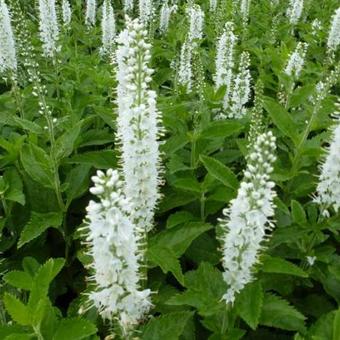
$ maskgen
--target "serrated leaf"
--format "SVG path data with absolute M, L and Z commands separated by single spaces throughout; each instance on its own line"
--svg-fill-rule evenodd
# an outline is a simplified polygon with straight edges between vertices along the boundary
M 151 319 L 145 327 L 142 336 L 142 340 L 151 340 L 155 339 L 170 340 L 178 340 L 183 332 L 188 320 L 192 317 L 193 313 L 191 312 L 178 312 L 176 313 L 172 313 L 166 314 L 156 318 Z
M 33 283 L 29 300 L 28 304 L 33 314 L 40 299 L 46 297 L 48 293 L 49 287 L 50 284 L 65 264 L 65 260 L 61 258 L 55 259 L 50 259 L 43 264 L 38 270 L 35 276 L 34 275 Z
M 34 180 L 38 182 L 42 185 L 47 188 L 54 188 L 54 174 L 52 168 L 52 162 L 48 154 L 44 150 L 37 146 L 33 144 L 25 144 L 22 148 L 21 157 L 21 161 L 25 170 L 30 177 Z
M 307 222 L 306 214 L 301 204 L 298 202 L 294 200 L 292 200 L 291 204 L 291 208 L 293 220 L 296 223 L 300 225 L 305 225 Z
M 32 212 L 30 220 L 21 233 L 20 238 L 18 244 L 18 248 L 22 247 L 25 244 L 31 241 L 43 233 L 47 229 L 50 227 L 56 228 L 60 226 L 62 222 L 62 214 L 56 212 L 46 213 L 42 213 Z
M 261 316 L 264 294 L 261 283 L 258 280 L 257 282 L 251 283 L 246 286 L 236 298 L 235 307 L 238 313 L 245 322 L 254 330 L 257 328 Z
M 171 249 L 164 247 L 160 247 L 156 245 L 148 249 L 147 254 L 148 259 L 160 267 L 165 274 L 171 272 L 175 277 L 178 281 L 180 283 L 184 286 L 184 278 L 179 260 L 176 257 L 175 253 Z
M 4 179 L 6 183 L 7 185 L 8 183 L 8 188 L 5 193 L 5 199 L 8 200 L 19 203 L 19 204 L 24 205 L 25 203 L 25 196 L 23 192 L 23 184 L 20 176 L 16 169 L 14 167 L 10 167 L 12 168 L 7 169 L 4 174 Z
M 172 305 L 189 305 L 197 308 L 200 314 L 205 316 L 214 314 L 224 306 L 221 302 L 221 299 L 227 288 L 226 284 L 223 279 L 222 273 L 211 265 L 210 263 L 202 262 L 197 270 L 188 272 L 185 275 L 185 286 L 187 290 L 170 298 L 167 304 Z
M 284 274 L 296 276 L 305 278 L 309 275 L 303 270 L 301 268 L 290 262 L 281 258 L 276 257 L 272 257 L 268 255 L 264 255 L 262 259 L 262 264 L 261 269 L 263 272 L 272 273 Z
M 174 252 L 175 256 L 178 257 L 182 255 L 190 245 L 193 240 L 206 231 L 213 227 L 209 224 L 197 222 L 192 222 L 175 227 L 161 232 L 156 235 L 150 239 L 149 244 L 149 248 L 156 245 L 159 247 L 166 247 L 170 249 Z
M 210 174 L 226 186 L 231 188 L 234 189 L 234 190 L 238 188 L 238 182 L 237 178 L 233 172 L 227 167 L 219 161 L 211 157 L 200 155 L 200 159 L 203 164 L 209 173 Z
M 27 306 L 14 296 L 6 292 L 4 295 L 3 301 L 6 309 L 8 313 L 14 321 L 23 326 L 32 324 L 31 323 L 31 316 L 27 307 Z
M 97 329 L 95 325 L 89 321 L 84 319 L 68 318 L 70 319 L 65 319 L 61 320 L 56 332 L 53 337 L 53 340 L 63 340 L 67 339 L 78 340 L 84 339 L 96 333 Z
M 7 273 L 3 276 L 3 280 L 7 283 L 17 288 L 26 290 L 30 290 L 32 286 L 32 280 L 31 276 L 27 273 L 23 271 L 12 271 Z
M 266 98 L 264 101 L 264 107 L 269 114 L 272 120 L 279 130 L 286 136 L 292 139 L 296 146 L 299 139 L 297 132 L 298 130 L 296 125 L 289 113 L 279 104 L 271 98 Z
M 286 330 L 305 332 L 304 322 L 305 318 L 303 314 L 302 314 L 289 304 L 289 302 L 278 296 L 270 294 L 265 294 L 264 299 L 262 313 L 260 320 L 260 324 L 265 326 L 278 328 Z

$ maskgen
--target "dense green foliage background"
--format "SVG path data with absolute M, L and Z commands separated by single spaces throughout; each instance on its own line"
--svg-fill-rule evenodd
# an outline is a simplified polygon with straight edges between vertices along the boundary
M 331 16 L 339 4 L 337 0 L 306 0 L 303 18 L 293 30 L 285 16 L 287 3 L 283 0 L 275 7 L 265 0 L 251 2 L 249 29 L 243 33 L 240 16 L 231 17 L 230 1 L 222 1 L 224 10 L 210 16 L 208 0 L 200 0 L 200 4 L 206 13 L 205 34 L 196 62 L 205 77 L 204 87 L 188 96 L 177 84 L 170 64 L 178 55 L 188 29 L 182 1 L 177 14 L 172 17 L 168 34 L 160 36 L 156 19 L 150 34 L 152 46 L 152 66 L 155 70 L 152 86 L 158 92 L 158 104 L 166 131 L 162 146 L 165 184 L 162 189 L 163 197 L 156 214 L 155 231 L 150 235 L 147 254 L 149 263 L 148 286 L 154 291 L 152 312 L 154 317 L 140 325 L 140 337 L 147 340 L 200 339 L 293 339 L 340 340 L 340 266 L 339 245 L 340 218 L 337 213 L 326 219 L 321 219 L 318 208 L 311 198 L 317 185 L 318 164 L 329 139 L 336 99 L 339 94 L 339 84 L 334 86 L 309 125 L 313 109 L 310 98 L 316 96 L 315 84 L 326 78 L 335 65 L 328 62 L 325 45 Z M 88 193 L 90 178 L 97 169 L 116 168 L 119 154 L 115 144 L 115 86 L 114 69 L 109 60 L 99 56 L 100 40 L 100 25 L 88 30 L 84 25 L 83 0 L 72 1 L 73 13 L 71 28 L 61 33 L 61 50 L 57 67 L 37 53 L 42 79 L 48 90 L 47 99 L 56 120 L 57 165 L 60 181 L 60 199 L 56 196 L 55 173 L 50 155 L 50 139 L 44 128 L 45 122 L 38 112 L 38 105 L 22 64 L 19 81 L 23 115 L 19 113 L 10 82 L 0 83 L 0 191 L 2 216 L 0 220 L 1 286 L 0 319 L 0 339 L 88 339 L 103 338 L 112 332 L 109 325 L 103 323 L 94 309 L 86 308 L 86 270 L 84 266 L 89 260 L 81 241 L 79 229 L 82 225 L 86 206 L 91 197 Z M 217 222 L 222 210 L 236 194 L 244 167 L 250 119 L 214 121 L 212 113 L 220 104 L 225 89 L 215 92 L 212 80 L 214 71 L 215 44 L 226 20 L 234 19 L 239 37 L 237 52 L 249 51 L 253 84 L 261 80 L 264 86 L 264 120 L 278 139 L 277 160 L 273 177 L 277 185 L 276 227 L 257 268 L 257 280 L 247 286 L 237 299 L 235 305 L 229 308 L 220 300 L 226 289 L 221 272 Z M 289 55 L 299 41 L 309 42 L 306 64 L 286 108 L 279 104 L 277 93 L 284 88 L 288 89 L 291 81 L 282 72 Z M 21 1 L 34 46 L 40 51 L 36 1 Z M 113 1 L 119 30 L 124 27 L 124 17 L 120 1 Z M 311 22 L 318 18 L 323 28 L 312 36 Z M 307 263 L 306 256 L 316 256 L 313 267 Z

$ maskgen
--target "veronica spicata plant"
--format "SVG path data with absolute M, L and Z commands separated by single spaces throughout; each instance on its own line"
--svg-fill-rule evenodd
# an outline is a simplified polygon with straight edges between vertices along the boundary
M 86 241 L 89 248 L 89 254 L 93 260 L 90 265 L 93 275 L 89 277 L 90 283 L 93 287 L 89 294 L 90 301 L 96 307 L 103 318 L 112 321 L 117 321 L 125 338 L 143 318 L 151 307 L 150 296 L 150 290 L 141 288 L 140 264 L 144 255 L 140 251 L 140 237 L 136 230 L 131 213 L 133 208 L 130 201 L 124 195 L 124 183 L 120 180 L 118 172 L 111 169 L 105 173 L 98 171 L 96 176 L 92 177 L 94 184 L 90 191 L 99 198 L 98 202 L 90 201 L 87 210 L 86 225 L 85 229 L 87 234 Z
M 147 33 L 139 19 L 131 20 L 127 17 L 125 30 L 121 32 L 117 39 L 118 47 L 116 52 L 117 70 L 117 80 L 118 128 L 117 135 L 121 150 L 121 160 L 126 196 L 131 202 L 133 209 L 133 217 L 141 233 L 152 229 L 153 223 L 154 210 L 160 197 L 159 188 L 160 182 L 160 155 L 158 138 L 160 134 L 159 122 L 160 114 L 156 107 L 156 93 L 150 89 L 151 77 L 153 71 L 149 66 L 151 56 L 150 51 L 151 45 L 145 41 Z
M 272 230 L 274 226 L 271 219 L 274 215 L 274 207 L 273 200 L 276 195 L 273 189 L 275 185 L 270 179 L 270 175 L 273 170 L 273 163 L 276 158 L 273 154 L 276 148 L 276 140 L 270 131 L 258 136 L 255 142 L 250 148 L 250 152 L 247 158 L 247 167 L 244 173 L 244 180 L 242 181 L 236 198 L 230 202 L 230 206 L 222 212 L 225 217 L 220 220 L 223 236 L 221 237 L 222 245 L 222 262 L 224 270 L 223 277 L 228 286 L 227 291 L 223 297 L 226 303 L 233 303 L 237 294 L 250 282 L 253 280 L 254 265 L 258 262 L 260 252 L 268 231 Z

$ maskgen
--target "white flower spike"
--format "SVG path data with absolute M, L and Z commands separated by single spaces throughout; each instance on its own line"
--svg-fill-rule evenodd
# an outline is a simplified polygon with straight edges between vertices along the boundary
M 72 17 L 72 13 L 71 6 L 68 0 L 63 0 L 62 3 L 62 18 L 64 26 L 68 26 L 70 24 Z
M 96 0 L 86 0 L 85 19 L 85 24 L 88 26 L 94 26 L 96 22 Z
M 56 11 L 55 0 L 39 0 L 39 16 L 40 22 L 39 20 L 40 32 L 40 38 L 42 42 L 44 56 L 50 58 L 54 58 L 59 51 L 60 47 L 58 43 L 59 35 L 59 29 Z
M 223 211 L 225 217 L 219 221 L 223 231 L 222 242 L 222 262 L 224 270 L 223 277 L 228 286 L 227 291 L 223 297 L 226 303 L 233 304 L 235 297 L 247 284 L 253 280 L 253 275 L 254 265 L 258 262 L 259 254 L 261 250 L 263 241 L 267 238 L 267 232 L 271 230 L 274 226 L 271 219 L 274 215 L 274 207 L 273 200 L 276 195 L 273 189 L 275 185 L 270 179 L 270 175 L 273 170 L 273 163 L 276 159 L 273 154 L 276 148 L 276 140 L 270 131 L 259 136 L 251 149 L 246 170 L 236 198 L 231 201 L 229 207 Z
M 329 33 L 327 42 L 327 46 L 330 51 L 336 51 L 336 50 L 340 44 L 340 6 L 335 12 L 332 19 L 331 27 Z
M 156 107 L 156 93 L 150 89 L 151 76 L 153 71 L 149 66 L 151 45 L 145 41 L 147 33 L 139 19 L 132 20 L 126 18 L 127 28 L 121 32 L 117 39 L 118 47 L 116 53 L 116 60 L 118 65 L 117 74 L 118 85 L 117 90 L 118 117 L 117 121 L 118 127 L 117 135 L 121 148 L 121 156 L 123 175 L 125 182 L 125 196 L 130 199 L 133 206 L 134 219 L 141 233 L 149 230 L 153 227 L 154 210 L 160 198 L 159 187 L 161 183 L 160 176 L 160 155 L 158 138 L 161 132 L 159 126 L 160 114 Z
M 90 281 L 94 285 L 94 289 L 89 293 L 89 299 L 98 310 L 101 316 L 105 319 L 111 320 L 116 319 L 125 335 L 129 334 L 151 308 L 150 295 L 151 293 L 149 289 L 142 290 L 140 286 L 140 265 L 143 255 L 140 251 L 140 243 L 139 234 L 135 232 L 135 227 L 130 213 L 132 208 L 130 203 L 123 194 L 124 184 L 119 178 L 118 172 L 111 169 L 105 174 L 99 170 L 93 178 L 94 186 L 89 190 L 99 198 L 99 202 L 90 201 L 87 209 L 86 226 L 87 236 L 86 241 L 89 247 L 89 254 L 93 260 L 90 266 L 93 272 Z
M 102 32 L 102 46 L 100 50 L 101 55 L 103 55 L 110 54 L 113 50 L 116 34 L 116 29 L 115 18 L 113 8 L 111 4 L 110 5 L 110 0 L 104 0 L 104 2 L 102 8 L 102 20 L 101 24 Z
M 4 0 L 0 0 L 0 47 L 1 45 L 0 52 L 0 75 L 5 73 L 10 72 L 12 77 L 16 78 L 15 77 L 17 70 L 17 62 L 15 41 L 13 31 L 11 25 L 11 20 L 10 13 L 6 4 Z

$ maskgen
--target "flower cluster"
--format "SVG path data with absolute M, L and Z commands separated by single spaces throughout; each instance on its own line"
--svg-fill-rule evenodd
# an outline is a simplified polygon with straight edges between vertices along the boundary
M 90 266 L 93 272 L 90 280 L 95 286 L 94 290 L 89 293 L 90 300 L 98 310 L 102 317 L 109 320 L 116 319 L 123 331 L 127 335 L 149 310 L 151 306 L 149 289 L 142 290 L 140 286 L 140 264 L 142 257 L 140 250 L 139 237 L 130 214 L 132 207 L 124 194 L 124 184 L 119 178 L 118 172 L 111 169 L 105 173 L 98 171 L 96 176 L 92 177 L 94 185 L 89 191 L 99 198 L 99 202 L 90 201 L 87 208 L 86 227 L 87 234 L 86 241 L 89 247 L 89 254 L 93 260 Z
M 86 0 L 85 20 L 85 24 L 88 26 L 92 26 L 95 25 L 96 21 L 96 0 Z
M 256 141 L 257 137 L 262 133 L 264 129 L 263 114 L 263 106 L 264 86 L 262 80 L 258 80 L 255 87 L 255 91 L 254 106 L 251 111 L 251 116 L 250 127 L 248 135 L 248 149 L 252 148 L 252 147 Z
M 123 0 L 124 11 L 127 12 L 132 11 L 134 6 L 134 0 Z
M 0 52 L 0 73 L 3 74 L 9 71 L 14 79 L 17 69 L 17 63 L 15 43 L 14 36 L 11 25 L 11 19 L 9 11 L 7 6 L 4 0 L 0 0 L 0 47 L 1 45 Z
M 191 43 L 187 40 L 182 44 L 180 55 L 180 60 L 178 74 L 178 82 L 185 87 L 188 93 L 190 93 L 192 89 L 192 73 L 193 75 L 192 66 L 192 53 L 193 47 Z
M 292 25 L 296 25 L 298 22 L 303 12 L 304 0 L 290 0 L 286 15 L 289 19 L 290 24 Z
M 225 97 L 224 104 L 224 109 L 226 110 L 226 114 L 222 113 L 222 114 L 229 118 L 234 118 L 238 119 L 243 117 L 246 113 L 246 109 L 245 106 L 249 100 L 251 91 L 251 77 L 249 69 L 250 65 L 250 58 L 248 52 L 243 52 L 240 58 L 240 62 L 238 72 L 233 81 L 232 88 L 232 92 L 230 97 Z
M 335 51 L 338 47 L 340 44 L 340 6 L 335 12 L 332 21 L 331 26 L 328 37 L 327 46 L 330 51 Z
M 118 83 L 117 90 L 118 117 L 117 122 L 118 128 L 117 135 L 121 148 L 121 156 L 123 175 L 125 182 L 125 195 L 132 201 L 134 220 L 141 232 L 150 230 L 153 225 L 154 210 L 160 197 L 159 189 L 160 181 L 160 158 L 158 137 L 160 133 L 159 124 L 160 114 L 156 108 L 156 93 L 150 89 L 151 75 L 153 71 L 148 65 L 151 58 L 150 52 L 151 46 L 145 41 L 147 33 L 139 19 L 132 20 L 126 18 L 127 28 L 121 32 L 117 39 L 118 47 L 116 52 L 117 72 L 117 79 Z
M 297 45 L 296 49 L 294 51 L 290 56 L 284 71 L 288 76 L 292 77 L 296 80 L 298 79 L 301 73 L 304 64 L 308 46 L 308 44 L 299 42 Z
M 163 3 L 163 4 L 160 10 L 160 22 L 159 26 L 160 32 L 164 34 L 165 33 L 167 32 L 170 20 L 171 14 L 177 11 L 177 5 L 175 5 L 169 6 L 169 4 L 167 0 Z
M 242 20 L 245 25 L 248 21 L 249 17 L 250 4 L 251 0 L 241 0 L 240 3 L 240 12 L 242 16 Z
M 217 89 L 222 86 L 226 86 L 226 98 L 230 95 L 233 77 L 234 59 L 234 51 L 237 38 L 234 33 L 234 26 L 232 22 L 227 22 L 225 26 L 224 30 L 222 34 L 219 38 L 217 44 L 217 52 L 216 56 L 215 63 L 216 72 L 214 77 L 215 87 Z
M 209 4 L 209 8 L 210 12 L 215 12 L 217 8 L 217 0 L 210 0 Z
M 273 170 L 273 163 L 275 160 L 274 152 L 276 147 L 276 140 L 270 131 L 259 136 L 253 146 L 247 159 L 248 163 L 243 180 L 238 191 L 237 197 L 230 202 L 230 207 L 224 210 L 225 217 L 221 219 L 220 224 L 223 231 L 222 242 L 222 247 L 223 257 L 222 262 L 224 270 L 223 275 L 224 280 L 228 285 L 228 289 L 223 298 L 227 303 L 233 303 L 235 299 L 235 295 L 241 291 L 247 283 L 252 282 L 254 265 L 257 263 L 262 244 L 266 237 L 266 233 L 272 229 L 274 225 L 271 220 L 274 214 L 273 198 L 275 197 L 274 184 L 270 179 L 270 175 Z
M 154 14 L 154 7 L 153 0 L 139 0 L 139 17 L 142 23 L 146 26 L 149 24 Z
M 327 209 L 332 207 L 336 213 L 339 211 L 340 205 L 340 126 L 339 122 L 335 128 L 334 128 L 331 141 L 326 155 L 325 160 L 321 167 L 321 173 L 319 178 L 319 182 L 317 186 L 317 195 L 313 200 L 321 205 L 323 214 L 326 215 L 328 214 Z
M 55 58 L 56 54 L 60 49 L 60 46 L 58 46 L 59 32 L 59 28 L 58 24 L 56 11 L 55 0 L 39 0 L 39 16 L 40 22 L 39 20 L 40 30 L 40 37 L 42 44 L 43 48 L 43 52 L 46 57 Z
M 101 24 L 102 30 L 102 46 L 100 50 L 101 55 L 109 54 L 112 52 L 116 35 L 116 29 L 115 18 L 113 8 L 111 4 L 110 5 L 110 0 L 104 0 L 104 2 L 102 8 L 102 20 Z
M 189 22 L 189 27 L 188 38 L 190 42 L 191 42 L 196 39 L 202 39 L 203 35 L 204 13 L 199 5 L 195 4 L 190 6 L 186 10 Z
M 181 48 L 179 67 L 178 74 L 178 81 L 181 85 L 185 87 L 187 92 L 190 93 L 192 90 L 193 86 L 193 57 L 194 53 L 198 46 L 199 40 L 202 39 L 203 35 L 204 13 L 201 9 L 199 5 L 189 4 L 189 5 L 186 11 L 188 17 L 189 25 L 189 30 L 186 39 Z
M 69 25 L 71 21 L 72 13 L 71 6 L 68 0 L 63 0 L 62 3 L 62 17 L 63 23 L 66 27 L 67 26 Z

